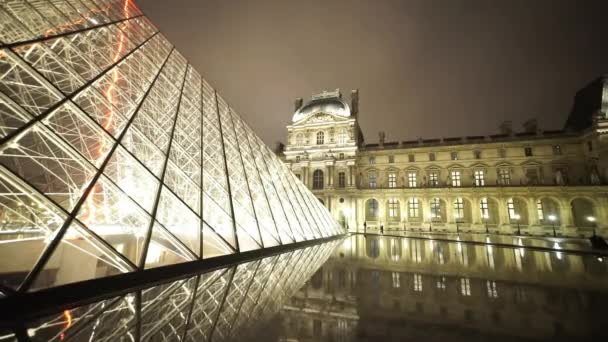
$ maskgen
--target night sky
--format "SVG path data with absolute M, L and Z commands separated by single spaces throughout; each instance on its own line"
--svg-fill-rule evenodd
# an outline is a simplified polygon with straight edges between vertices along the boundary
M 211 0 L 138 0 L 139 5 L 165 35 L 269 145 L 285 140 L 286 126 L 291 120 L 294 98 L 299 97 L 309 98 L 313 93 L 339 88 L 347 98 L 351 89 L 360 88 L 360 123 L 367 143 L 378 142 L 378 131 L 386 131 L 387 141 L 457 136 L 494 134 L 502 121 L 511 119 L 517 131 L 528 118 L 537 118 L 541 129 L 562 129 L 577 90 L 608 70 L 608 0 L 521 0 L 485 1 L 429 0 Z

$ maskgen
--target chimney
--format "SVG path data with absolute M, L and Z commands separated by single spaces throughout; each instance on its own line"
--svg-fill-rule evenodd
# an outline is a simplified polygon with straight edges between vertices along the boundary
M 538 129 L 538 123 L 536 119 L 531 119 L 524 122 L 523 125 L 524 132 L 529 133 L 536 133 Z
M 357 89 L 355 89 L 351 91 L 351 111 L 352 115 L 356 115 L 358 113 L 359 101 L 359 90 Z
M 385 138 L 385 132 L 381 131 L 380 131 L 378 135 L 379 135 L 379 143 L 380 147 L 383 147 L 384 146 Z
M 504 121 L 499 127 L 500 132 L 501 134 L 512 135 L 513 132 L 512 127 L 512 121 L 508 120 L 509 121 Z
M 296 111 L 301 107 L 303 103 L 303 99 L 301 98 L 296 98 L 294 102 L 294 111 Z

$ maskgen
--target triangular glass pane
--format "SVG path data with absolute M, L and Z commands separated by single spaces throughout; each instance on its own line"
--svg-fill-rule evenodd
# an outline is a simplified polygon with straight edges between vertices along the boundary
M 40 123 L 37 123 L 24 132 L 19 141 L 3 148 L 0 158 L 0 163 L 38 190 L 54 200 L 69 212 L 80 198 L 96 171 L 85 159 L 75 153 L 66 146 L 65 142 Z
M 232 219 L 230 213 L 223 210 L 221 206 L 217 204 L 215 198 L 203 191 L 203 213 L 204 221 L 220 236 L 229 244 L 236 249 L 236 234 L 234 230 L 234 224 Z
M 169 265 L 195 260 L 190 251 L 178 242 L 170 235 L 163 226 L 156 222 L 153 227 L 151 239 L 148 247 L 144 269 L 152 268 Z
M 105 177 L 101 175 L 76 217 L 88 228 L 126 257 L 136 266 L 141 259 L 141 254 L 150 224 L 151 218 L 146 212 Z
M 115 184 L 147 211 L 151 213 L 157 193 L 159 190 L 159 181 L 141 164 L 126 151 L 122 146 L 118 146 L 109 161 L 104 171 L 105 175 L 112 179 Z
M 169 188 L 198 215 L 200 214 L 200 189 L 197 184 L 186 175 L 181 168 L 174 164 L 173 162 L 169 161 L 167 167 L 164 179 L 164 183 Z
M 224 240 L 205 223 L 203 223 L 203 256 L 202 254 L 203 259 L 206 259 L 214 257 L 233 253 L 234 251 Z
M 0 92 L 0 138 L 3 138 L 12 132 L 16 130 L 21 127 L 33 118 L 33 116 L 27 112 L 4 94 Z
M 66 102 L 46 118 L 45 124 L 55 132 L 59 136 L 81 154 L 86 159 L 97 167 L 101 165 L 108 153 L 115 143 L 106 132 L 105 132 L 74 105 L 70 102 Z
M 37 276 L 29 290 L 32 291 L 39 289 L 118 274 L 130 272 L 134 270 L 120 257 L 112 250 L 108 248 L 79 225 L 77 221 L 73 221 L 72 223 L 53 252 L 51 256 Z
M 25 184 L 17 177 L 8 172 L 4 167 L 0 166 L 0 211 L 3 222 L 2 233 L 0 240 L 0 248 L 5 255 L 11 256 L 0 258 L 0 284 L 13 289 L 17 289 L 36 263 L 39 257 L 47 247 L 49 242 L 54 238 L 57 231 L 64 223 L 66 215 L 52 204 L 49 200 Z
M 197 215 L 182 202 L 167 188 L 163 186 L 155 219 L 159 222 L 194 253 L 200 255 L 200 235 L 201 230 L 200 219 Z
M 239 249 L 241 252 L 259 249 L 262 248 L 258 241 L 253 238 L 252 237 L 249 232 L 244 229 L 239 225 L 237 225 L 237 233 L 239 244 Z

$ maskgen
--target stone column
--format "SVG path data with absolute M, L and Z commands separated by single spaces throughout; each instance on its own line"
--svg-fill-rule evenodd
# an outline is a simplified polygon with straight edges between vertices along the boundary
M 305 185 L 309 188 L 310 188 L 308 180 L 308 168 L 307 166 L 303 166 L 302 169 L 301 179 L 304 185 Z
M 472 224 L 484 224 L 482 216 L 481 218 L 480 201 L 480 197 L 475 196 L 470 199 L 471 207 Z
M 431 213 L 430 209 L 430 205 L 429 201 L 430 199 L 426 196 L 420 199 L 422 203 L 421 204 L 421 208 L 423 217 L 423 222 L 431 222 L 430 213 Z

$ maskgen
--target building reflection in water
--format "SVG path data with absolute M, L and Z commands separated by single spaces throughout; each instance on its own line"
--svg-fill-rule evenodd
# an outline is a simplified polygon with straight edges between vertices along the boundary
M 499 248 L 495 246 L 393 237 L 353 235 L 347 238 L 214 271 L 190 278 L 141 290 L 61 312 L 22 325 L 21 334 L 33 341 L 212 341 L 367 341 L 442 340 L 446 341 L 579 340 L 604 338 L 603 311 L 608 305 L 608 261 L 603 257 L 539 251 L 523 248 Z M 15 339 L 11 331 L 2 335 L 8 340 Z
M 280 310 L 282 304 L 302 286 L 327 259 L 340 241 L 331 242 L 289 252 L 195 276 L 191 278 L 160 285 L 64 311 L 24 324 L 24 329 L 17 328 L 0 336 L 0 340 L 14 340 L 19 333 L 23 338 L 38 341 L 174 341 L 180 340 L 195 341 L 217 341 L 240 340 L 248 335 L 255 334 L 260 324 L 272 317 Z
M 543 252 L 522 248 L 498 248 L 494 246 L 463 243 L 450 243 L 427 240 L 355 235 L 345 240 L 305 286 L 292 297 L 279 316 L 282 341 L 370 341 L 385 340 L 396 341 L 443 340 L 448 341 L 471 340 L 580 340 L 596 338 L 606 335 L 603 312 L 608 306 L 608 261 L 603 257 L 575 255 L 558 252 Z

